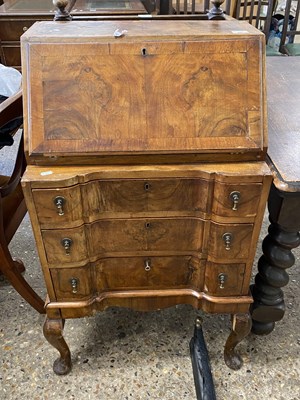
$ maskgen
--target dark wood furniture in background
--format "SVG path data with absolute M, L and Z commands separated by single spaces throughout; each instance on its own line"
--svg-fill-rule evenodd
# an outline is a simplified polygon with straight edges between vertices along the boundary
M 22 261 L 13 259 L 10 253 L 8 246 L 11 240 L 23 219 L 27 211 L 20 181 L 26 166 L 23 145 L 23 138 L 22 136 L 17 154 L 15 166 L 11 176 L 0 175 L 0 271 L 25 300 L 40 313 L 44 313 L 44 303 L 27 282 L 22 275 L 24 268 Z M 22 105 L 22 93 L 20 91 L 0 104 L 0 128 L 3 128 L 3 132 L 13 135 L 20 127 L 22 123 L 23 110 Z
M 4 4 L 0 8 L 0 62 L 5 65 L 14 67 L 21 70 L 20 42 L 20 37 L 34 22 L 46 20 L 52 21 L 55 13 L 55 7 L 51 0 L 5 0 Z M 75 17 L 87 19 L 103 15 L 129 15 L 146 14 L 147 12 L 142 2 L 138 0 L 120 0 L 116 1 L 110 0 L 77 0 L 73 6 L 71 12 Z
M 300 34 L 300 30 L 298 30 L 298 26 L 300 7 L 300 0 L 287 0 L 286 3 L 284 15 L 284 21 L 281 39 L 280 44 L 280 51 L 284 54 L 291 56 L 300 56 L 300 45 L 299 41 L 295 41 L 295 37 Z M 290 19 L 292 15 L 294 18 L 293 27 L 290 26 Z M 285 42 L 288 40 L 288 43 Z
M 212 0 L 159 0 L 158 13 L 164 15 L 184 15 L 205 14 L 211 9 L 213 5 L 211 1 Z M 230 15 L 231 7 L 231 0 L 220 0 L 219 2 L 223 11 L 228 15 Z
M 68 10 L 70 17 L 76 20 L 102 20 L 131 19 L 148 18 L 150 13 L 153 18 L 176 14 L 180 17 L 184 17 L 184 14 L 188 14 L 190 18 L 205 15 L 210 10 L 210 19 L 224 18 L 224 12 L 217 7 L 222 3 L 225 14 L 229 15 L 231 11 L 231 0 L 220 1 L 213 4 L 210 0 L 205 0 L 199 3 L 194 2 L 195 6 L 188 6 L 188 1 L 177 2 L 173 4 L 171 0 L 162 0 L 160 1 L 150 0 L 71 0 L 73 1 L 64 0 L 61 4 L 66 3 L 62 9 Z M 0 6 L 0 62 L 5 65 L 10 66 L 21 70 L 20 47 L 20 37 L 34 22 L 38 21 L 53 20 L 56 10 L 51 0 L 5 0 L 4 4 Z
M 222 21 L 211 21 L 207 19 L 197 21 L 118 21 L 117 28 L 125 34 L 115 38 L 116 23 L 107 21 L 42 22 L 33 26 L 22 37 L 22 61 L 24 78 L 25 122 L 25 148 L 28 164 L 22 183 L 48 291 L 44 336 L 61 354 L 53 366 L 57 374 L 69 373 L 71 366 L 70 351 L 63 338 L 64 319 L 88 316 L 112 306 L 122 306 L 147 311 L 187 303 L 211 313 L 227 313 L 233 315 L 232 330 L 225 346 L 225 361 L 230 368 L 237 369 L 243 364 L 235 349 L 251 328 L 249 286 L 253 260 L 271 180 L 271 174 L 264 160 L 266 155 L 266 105 L 264 74 L 264 35 L 250 25 L 230 19 Z
M 247 21 L 265 34 L 266 44 L 266 56 L 279 56 L 282 54 L 272 47 L 267 44 L 270 30 L 272 17 L 275 5 L 277 3 L 276 0 L 244 0 L 246 1 L 237 0 L 233 12 L 233 17 L 239 20 L 243 20 Z
M 239 20 L 246 20 L 257 28 L 261 30 L 267 35 L 269 32 L 271 21 L 273 11 L 275 2 L 274 0 L 247 0 L 243 1 L 241 0 L 237 0 L 233 14 L 233 17 Z
M 252 291 L 254 299 L 254 303 L 252 308 L 253 332 L 259 334 L 266 334 L 272 331 L 276 322 L 282 319 L 285 311 L 284 298 L 282 287 L 288 284 L 289 278 L 286 269 L 294 266 L 295 260 L 291 250 L 299 246 L 300 242 L 300 113 L 300 57 L 269 57 L 267 61 L 267 87 L 268 103 L 269 137 L 268 161 L 273 173 L 274 179 L 268 201 L 270 223 L 269 232 L 263 243 L 263 254 L 259 261 L 258 271 Z

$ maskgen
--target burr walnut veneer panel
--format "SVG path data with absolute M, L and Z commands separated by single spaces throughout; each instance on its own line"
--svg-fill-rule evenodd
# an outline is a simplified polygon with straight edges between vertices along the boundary
M 249 153 L 248 158 L 262 157 L 266 147 L 264 79 L 264 65 L 263 60 L 264 36 L 247 24 L 246 32 L 242 24 L 231 20 L 225 20 L 216 31 L 214 22 L 200 21 L 163 21 L 71 22 L 67 24 L 48 22 L 38 23 L 22 36 L 23 65 L 25 81 L 24 94 L 28 105 L 26 109 L 28 126 L 27 151 L 32 160 L 40 163 L 40 156 L 51 163 L 51 157 L 58 157 L 59 163 L 69 162 L 64 158 L 76 156 L 76 163 L 97 163 L 95 156 L 139 155 L 186 154 L 225 153 L 229 159 L 231 153 Z M 113 36 L 116 28 L 127 31 L 124 36 L 117 39 Z

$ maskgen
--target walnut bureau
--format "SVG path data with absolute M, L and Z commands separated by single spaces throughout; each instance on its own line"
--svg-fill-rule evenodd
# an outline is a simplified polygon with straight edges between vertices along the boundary
M 22 183 L 47 287 L 45 337 L 61 354 L 54 364 L 56 374 L 69 373 L 71 366 L 70 352 L 62 334 L 65 319 L 87 316 L 111 306 L 122 306 L 147 311 L 186 303 L 210 313 L 227 313 L 233 316 L 232 331 L 225 346 L 225 361 L 230 368 L 238 369 L 243 363 L 234 349 L 252 328 L 248 310 L 252 300 L 249 290 L 253 259 L 272 176 L 264 160 L 266 152 L 266 120 L 264 36 L 250 25 L 230 20 L 220 21 L 178 21 L 46 22 L 35 23 L 21 38 L 24 96 L 26 153 L 28 164 Z M 113 34 L 117 29 L 125 33 L 116 38 Z

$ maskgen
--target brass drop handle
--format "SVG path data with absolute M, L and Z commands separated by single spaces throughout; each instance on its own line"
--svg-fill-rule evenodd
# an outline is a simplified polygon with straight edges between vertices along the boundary
M 78 292 L 78 288 L 79 280 L 76 278 L 72 277 L 70 280 L 71 287 L 72 289 L 72 293 L 76 294 Z
M 148 272 L 151 270 L 151 261 L 150 260 L 146 260 L 145 263 L 145 271 Z
M 227 279 L 227 275 L 223 273 L 221 273 L 218 275 L 219 287 L 220 289 L 224 289 L 225 288 L 224 284 L 225 286 L 225 282 Z
M 72 239 L 68 238 L 63 238 L 61 241 L 61 243 L 65 250 L 65 253 L 68 257 L 70 254 L 71 248 L 72 242 L 73 244 Z
M 238 210 L 238 206 L 241 195 L 239 191 L 234 191 L 230 193 L 230 199 L 231 199 L 233 203 L 232 210 L 236 211 Z
M 63 208 L 66 201 L 64 197 L 60 196 L 56 196 L 53 201 L 57 209 L 58 214 L 59 216 L 63 216 L 64 214 L 64 210 Z
M 225 248 L 228 252 L 231 248 L 232 242 L 232 234 L 230 233 L 224 233 L 222 237 L 225 245 Z

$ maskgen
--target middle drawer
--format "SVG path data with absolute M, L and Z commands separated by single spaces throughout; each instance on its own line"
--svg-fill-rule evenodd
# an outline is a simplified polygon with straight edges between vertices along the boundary
M 203 245 L 204 226 L 208 222 L 201 219 L 193 218 L 154 218 L 148 219 L 140 218 L 132 219 L 105 219 L 73 229 L 51 230 L 42 230 L 42 233 L 47 260 L 51 265 L 60 265 L 63 263 L 79 263 L 96 260 L 97 258 L 116 253 L 125 253 L 152 252 L 150 251 L 177 254 L 179 253 L 190 254 L 194 252 L 201 253 Z

